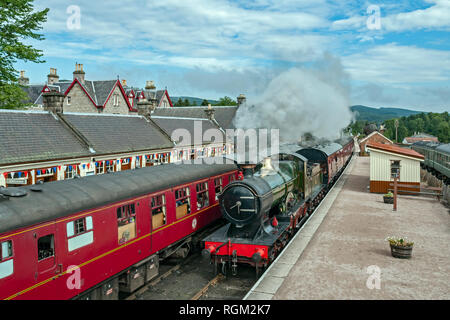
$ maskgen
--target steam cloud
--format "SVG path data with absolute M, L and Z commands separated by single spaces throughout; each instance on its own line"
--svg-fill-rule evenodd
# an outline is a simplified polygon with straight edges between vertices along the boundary
M 342 129 L 349 125 L 353 117 L 352 113 L 349 107 L 350 103 L 349 94 L 348 77 L 343 70 L 339 60 L 330 56 L 325 56 L 323 60 L 317 63 L 311 68 L 293 68 L 280 74 L 271 81 L 263 93 L 257 97 L 248 100 L 246 104 L 240 107 L 235 118 L 235 126 L 242 129 L 257 128 L 280 129 L 280 143 L 299 141 L 306 132 L 319 139 L 332 140 L 339 138 Z

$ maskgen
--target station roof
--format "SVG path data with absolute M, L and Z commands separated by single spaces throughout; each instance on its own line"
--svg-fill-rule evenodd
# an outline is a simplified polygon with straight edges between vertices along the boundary
M 397 146 L 391 145 L 372 142 L 371 143 L 367 145 L 367 148 L 384 151 L 387 152 L 396 154 L 420 159 L 424 159 L 423 155 L 413 150 L 399 147 Z

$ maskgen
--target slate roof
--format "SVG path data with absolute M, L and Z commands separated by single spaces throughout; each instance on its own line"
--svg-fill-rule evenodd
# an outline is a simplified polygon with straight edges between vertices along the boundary
M 224 134 L 217 125 L 213 122 L 209 120 L 198 118 L 181 118 L 158 116 L 152 116 L 152 120 L 166 132 L 171 138 L 176 129 L 185 129 L 189 132 L 191 141 L 182 141 L 182 139 L 177 137 L 172 138 L 177 144 L 177 146 L 189 146 L 194 145 L 194 139 L 195 127 L 196 123 L 201 124 L 202 136 L 202 140 L 205 133 L 208 129 L 215 129 L 221 136 L 222 142 L 224 143 L 226 139 Z M 209 141 L 205 140 L 201 143 L 205 144 L 209 143 L 214 142 L 214 138 L 213 141 Z M 166 109 L 174 109 L 172 108 L 163 108 Z
M 174 117 L 194 118 L 198 118 L 207 119 L 205 111 L 208 107 L 200 106 L 194 107 L 184 107 L 162 108 L 158 108 L 153 111 L 153 114 L 157 116 Z M 221 128 L 226 129 L 234 129 L 233 120 L 235 116 L 236 112 L 238 108 L 234 106 L 215 106 L 211 108 L 215 109 L 214 117 L 216 121 L 217 121 Z
M 32 111 L 0 110 L 0 164 L 4 165 L 8 164 L 69 158 L 91 155 L 87 147 L 74 135 L 65 127 L 63 123 L 48 112 Z
M 118 80 L 91 81 L 87 80 L 83 83 L 79 82 L 85 89 L 91 97 L 97 106 L 104 106 L 108 97 L 112 91 Z
M 128 96 L 131 92 L 133 90 L 135 96 L 134 98 L 133 105 L 133 109 L 137 112 L 137 108 L 138 98 L 142 92 L 147 100 L 152 99 L 156 99 L 157 101 L 157 106 L 159 106 L 163 98 L 166 91 L 167 90 L 159 90 L 155 91 L 151 90 L 145 90 L 137 88 L 128 87 L 124 88 L 128 100 Z
M 87 139 L 97 154 L 104 154 L 128 152 L 132 152 L 144 150 L 171 148 L 173 147 L 173 143 L 168 136 L 155 125 L 152 121 L 148 121 L 143 117 L 135 115 L 86 114 L 74 113 L 64 113 L 62 116 L 77 130 Z

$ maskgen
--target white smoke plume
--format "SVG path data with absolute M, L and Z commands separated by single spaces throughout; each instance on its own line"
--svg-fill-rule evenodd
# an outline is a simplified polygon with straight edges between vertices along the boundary
M 340 137 L 341 130 L 349 125 L 353 117 L 352 113 L 349 107 L 350 102 L 349 95 L 348 77 L 343 70 L 339 60 L 330 56 L 325 56 L 324 59 L 309 68 L 293 68 L 280 74 L 272 80 L 262 94 L 248 101 L 238 109 L 234 123 L 237 128 L 258 128 L 279 129 L 280 142 L 298 142 L 305 133 L 309 133 L 320 139 L 333 140 Z

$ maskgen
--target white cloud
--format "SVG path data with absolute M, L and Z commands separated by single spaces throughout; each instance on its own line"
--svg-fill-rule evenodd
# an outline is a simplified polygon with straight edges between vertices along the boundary
M 392 43 L 391 44 L 375 46 L 363 52 L 350 55 L 343 58 L 343 64 L 345 68 L 350 74 L 353 80 L 362 81 L 367 81 L 377 83 L 389 83 L 393 84 L 408 83 L 428 83 L 446 81 L 450 81 L 450 51 L 445 51 L 419 48 L 415 46 L 403 46 Z

